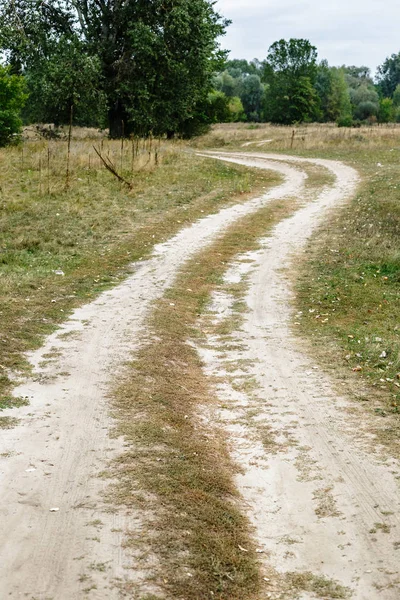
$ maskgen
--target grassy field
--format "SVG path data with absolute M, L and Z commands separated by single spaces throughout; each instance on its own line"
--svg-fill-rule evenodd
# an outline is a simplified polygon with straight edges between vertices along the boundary
M 89 300 L 106 288 L 116 283 L 129 272 L 129 264 L 149 254 L 155 244 L 167 238 L 188 223 L 229 203 L 242 201 L 276 181 L 275 176 L 259 170 L 250 171 L 240 166 L 229 165 L 183 153 L 179 143 L 148 146 L 149 142 L 135 146 L 135 159 L 132 164 L 132 146 L 100 139 L 72 139 L 69 181 L 66 180 L 67 158 L 67 141 L 30 141 L 19 147 L 0 150 L 0 297 L 0 409 L 10 405 L 10 375 L 26 368 L 24 352 L 40 345 L 42 339 L 78 305 Z M 103 167 L 93 149 L 93 143 L 112 160 L 124 177 L 132 183 L 132 189 L 121 183 Z
M 295 316 L 303 335 L 310 338 L 316 352 L 326 365 L 334 363 L 336 373 L 344 382 L 346 391 L 350 391 L 357 400 L 364 403 L 365 409 L 376 414 L 379 419 L 392 415 L 392 419 L 377 423 L 377 432 L 380 441 L 391 446 L 397 456 L 400 449 L 400 242 L 400 185 L 399 146 L 391 143 L 388 147 L 375 148 L 368 151 L 334 153 L 336 157 L 351 163 L 360 170 L 363 180 L 357 195 L 349 205 L 332 213 L 328 221 L 322 226 L 308 245 L 306 258 L 300 266 L 300 275 L 297 281 L 297 308 L 303 313 Z

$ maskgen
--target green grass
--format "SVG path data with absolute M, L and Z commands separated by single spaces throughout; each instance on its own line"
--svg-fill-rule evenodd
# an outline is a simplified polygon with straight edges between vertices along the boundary
M 89 301 L 105 289 L 115 284 L 129 273 L 129 264 L 149 254 L 156 243 L 163 241 L 189 223 L 232 202 L 240 202 L 261 191 L 272 182 L 271 174 L 180 153 L 180 145 L 165 145 L 159 151 L 159 166 L 145 164 L 131 173 L 124 173 L 134 184 L 133 192 L 123 186 L 95 161 L 90 141 L 75 141 L 72 147 L 70 190 L 65 190 L 65 142 L 29 142 L 21 148 L 0 149 L 2 168 L 0 174 L 0 395 L 7 395 L 11 385 L 7 372 L 27 369 L 23 353 L 40 345 L 44 336 L 52 331 L 75 306 Z M 104 141 L 103 151 L 119 161 L 120 143 Z M 128 169 L 130 150 L 127 146 L 124 165 Z M 50 154 L 50 170 L 46 169 L 48 150 Z
M 297 285 L 297 308 L 302 311 L 301 317 L 295 315 L 302 333 L 311 338 L 317 353 L 341 369 L 352 390 L 359 394 L 368 410 L 368 400 L 378 401 L 379 405 L 371 401 L 371 410 L 379 416 L 393 414 L 392 424 L 386 427 L 386 440 L 398 444 L 400 401 L 400 185 L 399 149 L 385 148 L 351 155 L 341 152 L 336 156 L 357 166 L 363 177 L 363 182 L 355 198 L 345 207 L 333 212 L 309 243 Z

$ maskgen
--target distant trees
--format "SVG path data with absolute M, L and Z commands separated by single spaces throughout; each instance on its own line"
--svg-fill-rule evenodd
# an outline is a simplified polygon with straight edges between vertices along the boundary
M 263 116 L 263 108 L 265 91 L 265 87 L 261 81 L 261 64 L 256 60 L 249 62 L 243 59 L 228 61 L 225 66 L 225 70 L 214 78 L 213 83 L 215 89 L 222 92 L 229 98 L 235 98 L 234 102 L 238 107 L 238 100 L 241 104 L 242 110 L 236 113 L 238 120 L 244 119 L 248 121 L 258 122 L 262 120 Z
M 324 60 L 317 66 L 317 72 L 314 86 L 320 100 L 321 120 L 325 122 L 334 122 L 336 121 L 347 122 L 352 119 L 352 110 L 349 89 L 345 79 L 345 73 L 343 68 L 329 67 L 328 62 Z
M 240 96 L 247 119 L 249 121 L 257 122 L 262 120 L 262 114 L 264 94 L 264 87 L 259 76 L 255 74 L 251 74 L 244 78 L 241 87 Z
M 345 74 L 345 78 L 349 89 L 353 119 L 360 121 L 368 120 L 372 121 L 377 120 L 379 111 L 379 96 L 372 79 L 370 75 L 370 71 L 368 67 L 343 66 L 342 68 Z
M 15 137 L 19 132 L 22 124 L 20 117 L 20 113 L 27 97 L 25 83 L 22 77 L 11 73 L 11 69 L 0 65 L 0 146 L 4 146 L 12 142 Z
M 291 124 L 310 121 L 335 122 L 342 126 L 357 126 L 364 122 L 373 123 L 400 122 L 400 54 L 389 57 L 378 70 L 377 83 L 373 81 L 369 68 L 365 66 L 354 66 L 331 67 L 326 60 L 317 61 L 317 50 L 308 40 L 302 39 L 278 40 L 270 47 L 266 59 L 261 62 L 255 59 L 250 62 L 243 59 L 226 61 L 225 69 L 214 77 L 213 84 L 215 88 L 230 98 L 240 98 L 244 108 L 246 121 L 268 121 L 280 124 Z
M 400 84 L 400 52 L 397 54 L 393 54 L 385 60 L 383 64 L 378 67 L 377 79 L 379 88 L 384 97 L 392 98 L 398 85 Z
M 55 0 L 51 3 L 28 0 L 4 0 L 0 5 L 0 49 L 9 66 L 8 77 L 12 74 L 23 76 L 30 98 L 22 114 L 27 121 L 46 121 L 61 124 L 69 122 L 72 113 L 76 124 L 103 126 L 108 122 L 111 137 L 133 134 L 189 137 L 204 132 L 210 123 L 240 121 L 290 124 L 315 121 L 336 122 L 340 125 L 400 121 L 400 54 L 390 55 L 379 68 L 376 84 L 366 66 L 331 67 L 326 60 L 318 62 L 317 49 L 306 39 L 282 39 L 272 44 L 264 60 L 226 59 L 226 54 L 220 50 L 218 40 L 229 23 L 214 10 L 215 0 L 106 0 Z

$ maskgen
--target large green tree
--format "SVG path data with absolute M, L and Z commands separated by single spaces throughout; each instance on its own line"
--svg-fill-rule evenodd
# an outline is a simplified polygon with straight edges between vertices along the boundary
M 287 124 L 318 119 L 320 115 L 318 95 L 314 87 L 317 71 L 317 50 L 307 39 L 292 39 L 288 41 L 281 39 L 273 44 L 269 49 L 267 57 L 263 64 L 263 79 L 269 85 L 266 100 L 266 117 L 273 122 Z
M 26 0 L 5 0 L 0 13 L 1 45 L 14 69 L 29 73 L 45 71 L 53 57 L 58 55 L 61 81 L 73 78 L 74 100 L 83 106 L 93 90 L 105 96 L 111 137 L 132 132 L 146 134 L 152 131 L 156 134 L 193 132 L 196 123 L 202 120 L 202 110 L 198 107 L 205 104 L 211 88 L 212 74 L 225 58 L 219 48 L 218 37 L 223 34 L 228 23 L 215 10 L 215 0 L 57 0 L 50 2 Z M 86 68 L 87 75 L 83 83 L 66 73 L 71 62 L 63 59 L 72 55 L 71 48 L 78 48 L 83 61 L 81 66 L 76 55 L 73 70 L 80 77 Z

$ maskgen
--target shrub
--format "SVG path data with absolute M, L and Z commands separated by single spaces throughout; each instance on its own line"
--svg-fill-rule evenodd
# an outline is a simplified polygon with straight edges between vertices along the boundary
M 25 103 L 27 96 L 25 92 L 25 83 L 23 77 L 11 74 L 10 69 L 0 65 L 0 146 L 4 146 L 13 142 L 20 131 L 22 123 L 20 116 L 20 112 Z
M 353 120 L 351 116 L 352 115 L 346 115 L 337 119 L 337 123 L 338 127 L 352 127 L 353 125 Z

